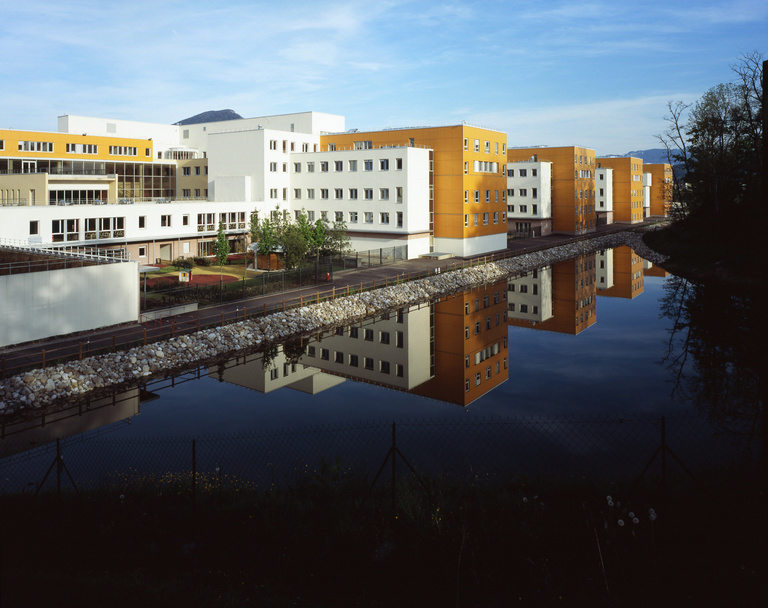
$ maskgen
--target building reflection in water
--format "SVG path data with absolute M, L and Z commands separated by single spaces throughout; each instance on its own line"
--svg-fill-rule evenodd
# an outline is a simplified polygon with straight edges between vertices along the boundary
M 303 342 L 298 352 L 286 354 L 287 346 L 266 357 L 260 353 L 232 360 L 209 370 L 210 376 L 267 394 L 281 387 L 314 394 L 343 382 L 345 378 L 379 385 L 461 405 L 469 404 L 507 379 L 506 281 L 412 308 L 394 311 L 364 322 L 338 328 Z
M 593 253 L 527 273 L 523 276 L 508 280 L 508 324 L 517 327 L 523 327 L 576 335 L 596 323 L 596 287 L 597 266 L 596 254 Z
M 598 296 L 613 297 L 632 299 L 642 294 L 644 290 L 644 260 L 628 246 L 621 246 L 605 252 L 604 256 L 608 259 L 612 258 L 611 264 L 613 271 L 613 282 L 599 283 L 598 288 Z
M 2 458 L 41 447 L 61 439 L 101 429 L 103 433 L 106 428 L 118 423 L 127 421 L 141 412 L 141 404 L 157 398 L 157 396 L 139 387 L 135 387 L 109 396 L 96 399 L 89 399 L 54 409 L 29 410 L 23 417 L 16 417 L 3 421 L 0 445 L 0 454 Z

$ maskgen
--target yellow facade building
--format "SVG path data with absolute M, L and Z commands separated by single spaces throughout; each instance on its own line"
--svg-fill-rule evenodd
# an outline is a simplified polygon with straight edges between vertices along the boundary
M 595 173 L 596 165 L 594 149 L 575 146 L 558 147 L 509 148 L 507 152 L 507 159 L 510 163 L 533 160 L 552 163 L 551 183 L 552 187 L 551 199 L 552 203 L 552 231 L 567 234 L 583 234 L 594 232 L 596 228 Z
M 507 244 L 506 205 L 506 133 L 461 124 L 453 126 L 394 129 L 378 131 L 330 134 L 321 136 L 321 149 L 325 151 L 390 147 L 395 146 L 414 146 L 431 149 L 430 202 L 430 231 L 432 235 L 432 251 L 447 252 L 459 256 L 468 256 L 505 249 Z
M 643 173 L 644 169 L 642 159 L 634 157 L 602 157 L 597 159 L 598 167 L 604 167 L 613 169 L 613 207 L 614 213 L 613 218 L 615 223 L 637 223 L 643 221 Z
M 643 260 L 634 250 L 627 246 L 613 248 L 613 275 L 612 286 L 606 289 L 598 289 L 597 295 L 602 296 L 632 299 L 642 294 L 644 290 L 644 267 Z
M 671 165 L 667 163 L 650 163 L 643 165 L 643 170 L 651 174 L 652 182 L 650 194 L 650 215 L 656 217 L 668 217 L 672 203 L 673 187 L 673 170 Z

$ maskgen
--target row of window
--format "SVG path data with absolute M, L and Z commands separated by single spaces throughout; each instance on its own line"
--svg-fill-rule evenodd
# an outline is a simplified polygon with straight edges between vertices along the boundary
M 494 292 L 493 297 L 493 304 L 499 304 L 500 300 L 506 300 L 506 291 L 503 290 Z M 483 298 L 483 308 L 488 308 L 490 305 L 490 295 L 485 295 Z M 475 298 L 474 303 L 474 312 L 478 312 L 480 309 L 480 302 L 479 298 Z M 470 302 L 466 301 L 465 304 L 465 315 L 470 314 Z
M 488 225 L 490 221 L 490 216 L 489 212 L 482 213 L 483 225 Z M 464 214 L 464 226 L 469 228 L 470 224 L 470 214 Z M 478 227 L 479 223 L 479 214 L 474 212 L 473 217 L 473 225 Z M 493 224 L 499 224 L 499 212 L 493 212 Z M 501 212 L 501 223 L 506 223 L 506 212 Z
M 182 189 L 182 198 L 187 199 L 192 197 L 192 189 Z M 197 188 L 198 189 L 194 189 L 194 198 L 198 199 L 201 198 L 201 189 Z M 208 195 L 208 189 L 206 188 L 202 197 L 207 199 Z
M 518 196 L 523 197 L 528 197 L 528 189 L 523 188 L 518 190 Z M 531 188 L 531 198 L 538 199 L 538 188 Z M 515 189 L 507 189 L 507 193 L 509 197 L 515 197 Z
M 480 203 L 481 197 L 481 190 L 474 190 L 474 203 Z M 485 190 L 485 202 L 490 204 L 491 200 L 491 190 Z M 465 189 L 464 194 L 464 204 L 469 204 L 469 191 Z M 495 190 L 493 198 L 495 203 L 499 203 L 499 190 Z M 504 190 L 501 190 L 501 198 L 502 202 L 506 202 L 506 195 Z
M 295 152 L 297 142 L 285 140 L 282 140 L 282 152 L 286 153 L 289 152 Z M 277 151 L 280 149 L 278 140 L 270 140 L 269 145 L 269 150 Z M 310 144 L 305 142 L 301 143 L 301 152 L 310 152 Z M 319 148 L 318 144 L 313 144 L 313 151 L 317 152 Z
M 183 176 L 191 176 L 191 167 L 183 167 L 182 172 Z M 194 166 L 194 176 L 201 176 L 201 167 L 199 166 Z M 204 170 L 204 175 L 208 175 L 208 166 L 203 166 L 202 170 Z
M 109 146 L 109 155 L 128 156 L 138 156 L 137 147 L 125 146 Z
M 307 173 L 314 173 L 317 164 L 320 172 L 344 172 L 345 163 L 341 160 L 335 160 L 333 161 L 321 161 L 317 162 L 311 161 L 305 163 Z M 378 171 L 389 171 L 391 166 L 395 170 L 403 170 L 403 158 L 397 158 L 393 159 L 383 158 L 378 160 Z M 358 172 L 358 162 L 355 158 L 346 162 L 347 171 L 352 172 Z M 374 170 L 374 163 L 373 159 L 367 159 L 362 162 L 363 170 L 369 172 Z M 302 173 L 302 162 L 294 162 L 294 173 Z M 277 172 L 277 163 L 274 162 L 270 164 L 270 171 Z M 283 163 L 283 172 L 287 172 L 287 163 Z M 395 162 L 390 163 L 391 159 Z
M 501 366 L 503 362 L 503 369 L 506 370 L 507 368 L 507 359 L 505 356 L 501 362 L 497 361 L 495 366 L 496 370 L 496 374 L 501 373 Z M 485 379 L 489 381 L 492 377 L 492 366 L 487 366 L 485 372 Z M 482 372 L 477 372 L 475 375 L 475 386 L 479 386 L 482 382 Z M 465 378 L 465 391 L 468 392 L 470 391 L 471 383 L 471 378 Z
M 525 214 L 528 213 L 528 206 L 526 203 L 521 205 L 517 205 L 517 213 L 521 213 Z M 538 205 L 534 203 L 531 207 L 531 212 L 534 216 L 538 214 Z M 508 211 L 510 215 L 516 212 L 516 205 L 508 205 Z
M 507 322 L 507 313 L 506 310 L 502 313 L 496 313 L 495 318 L 495 325 L 498 326 L 503 322 Z M 477 321 L 474 325 L 474 335 L 479 335 L 482 330 L 482 321 Z M 485 320 L 485 329 L 490 330 L 493 325 L 493 319 L 489 315 Z M 470 339 L 471 331 L 472 326 L 468 325 L 465 328 L 465 339 Z
M 491 143 L 493 143 L 494 154 L 499 154 L 499 142 L 491 142 L 485 139 L 484 144 L 484 151 L 487 155 L 491 153 Z M 481 140 L 474 138 L 473 147 L 474 152 L 481 152 Z M 464 137 L 464 150 L 469 152 L 469 139 Z M 502 142 L 501 147 L 501 154 L 506 154 L 506 144 Z
M 357 224 L 359 221 L 360 214 L 356 211 L 350 211 L 347 215 L 347 224 Z M 379 224 L 385 225 L 389 225 L 391 220 L 391 214 L 388 212 L 379 212 Z M 363 212 L 362 214 L 365 224 L 374 224 L 374 212 Z M 395 216 L 396 220 L 396 228 L 403 228 L 403 212 L 396 212 Z M 344 212 L 340 211 L 333 211 L 333 218 L 335 222 L 340 222 L 344 221 Z M 305 212 L 308 220 L 311 223 L 316 221 L 316 214 L 314 210 L 309 210 Z M 329 221 L 329 211 L 325 210 L 320 210 L 320 218 L 324 221 Z M 297 220 L 303 211 L 295 210 L 294 212 Z
M 528 314 L 530 311 L 530 314 L 537 315 L 539 311 L 537 305 L 520 304 L 518 305 L 513 302 L 509 302 L 509 312 L 518 312 L 522 314 Z
M 517 169 L 517 176 L 523 178 L 528 176 L 528 169 L 524 168 L 519 168 L 521 169 Z M 531 171 L 531 177 L 538 177 L 538 172 L 537 168 L 533 168 L 529 171 Z M 508 177 L 515 178 L 515 169 L 510 168 L 508 172 Z
M 371 188 L 348 188 L 346 197 L 350 200 L 358 200 L 361 189 L 364 200 L 370 200 L 389 201 L 391 188 L 378 188 L 378 199 L 373 198 L 377 189 Z M 319 190 L 321 200 L 329 200 L 331 192 L 334 194 L 333 199 L 338 200 L 344 200 L 345 196 L 345 192 L 343 188 L 335 188 L 333 189 L 323 188 Z M 395 187 L 395 200 L 398 204 L 403 202 L 403 187 Z M 315 200 L 315 188 L 308 188 L 306 191 L 306 200 Z M 294 200 L 302 200 L 302 189 L 296 187 L 293 191 L 293 196 Z M 270 198 L 275 199 L 278 197 L 278 189 L 270 189 Z M 287 200 L 287 188 L 283 188 L 283 200 Z
M 126 217 L 102 217 L 98 218 L 85 218 L 83 222 L 86 233 L 99 232 L 98 238 L 107 238 L 123 236 L 125 234 L 114 234 L 106 235 L 101 233 L 118 231 L 122 232 L 125 228 Z M 216 213 L 201 214 L 197 215 L 198 228 L 205 227 L 210 230 L 218 228 L 215 222 L 216 214 L 220 223 L 224 223 L 228 229 L 245 228 L 245 212 Z M 79 232 L 81 223 L 80 218 L 52 220 L 52 226 L 53 242 L 64 240 L 63 238 L 56 239 L 57 235 L 73 235 Z M 160 215 L 160 227 L 172 227 L 172 218 L 170 214 Z M 29 235 L 39 235 L 39 220 L 32 220 L 29 224 Z M 147 216 L 138 216 L 138 228 L 143 229 L 147 228 Z M 182 218 L 182 226 L 189 226 L 189 215 L 184 214 Z M 86 235 L 86 240 L 98 237 Z M 80 240 L 74 238 L 70 238 L 67 240 Z
M 98 145 L 92 144 L 88 144 L 66 143 L 66 153 L 87 154 L 98 154 Z

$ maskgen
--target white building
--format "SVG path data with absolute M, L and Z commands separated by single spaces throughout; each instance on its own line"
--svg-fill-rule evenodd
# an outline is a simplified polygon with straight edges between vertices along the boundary
M 534 323 L 546 321 L 552 317 L 554 304 L 552 268 L 548 266 L 528 273 L 522 277 L 508 280 L 507 292 L 508 318 L 528 321 Z
M 542 236 L 550 234 L 552 230 L 552 162 L 529 161 L 513 162 L 507 163 L 507 219 L 508 233 L 525 235 Z
M 598 167 L 595 172 L 595 197 L 597 220 L 598 225 L 613 224 L 613 169 L 605 167 Z

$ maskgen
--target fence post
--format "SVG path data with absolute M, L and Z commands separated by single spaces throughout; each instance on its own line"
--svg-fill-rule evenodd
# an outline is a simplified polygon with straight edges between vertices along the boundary
M 221 315 L 221 325 L 223 328 L 224 324 L 224 313 L 222 310 Z
M 196 506 L 196 439 L 192 438 L 192 493 L 193 511 Z
M 397 513 L 396 507 L 397 503 L 396 486 L 396 425 L 394 421 L 392 424 L 392 446 L 391 450 L 392 458 L 392 509 L 393 517 L 396 517 Z
M 666 501 L 666 430 L 666 423 L 665 416 L 661 416 L 661 451 L 662 485 L 662 496 Z
M 112 347 L 113 353 L 116 352 L 116 337 L 114 334 L 112 337 Z
M 46 353 L 44 349 L 41 352 L 41 365 L 42 369 L 45 369 L 46 367 Z
M 143 344 L 146 345 L 147 343 L 147 334 L 146 327 L 144 327 L 143 330 Z M 80 345 L 80 359 L 82 359 L 82 342 Z

